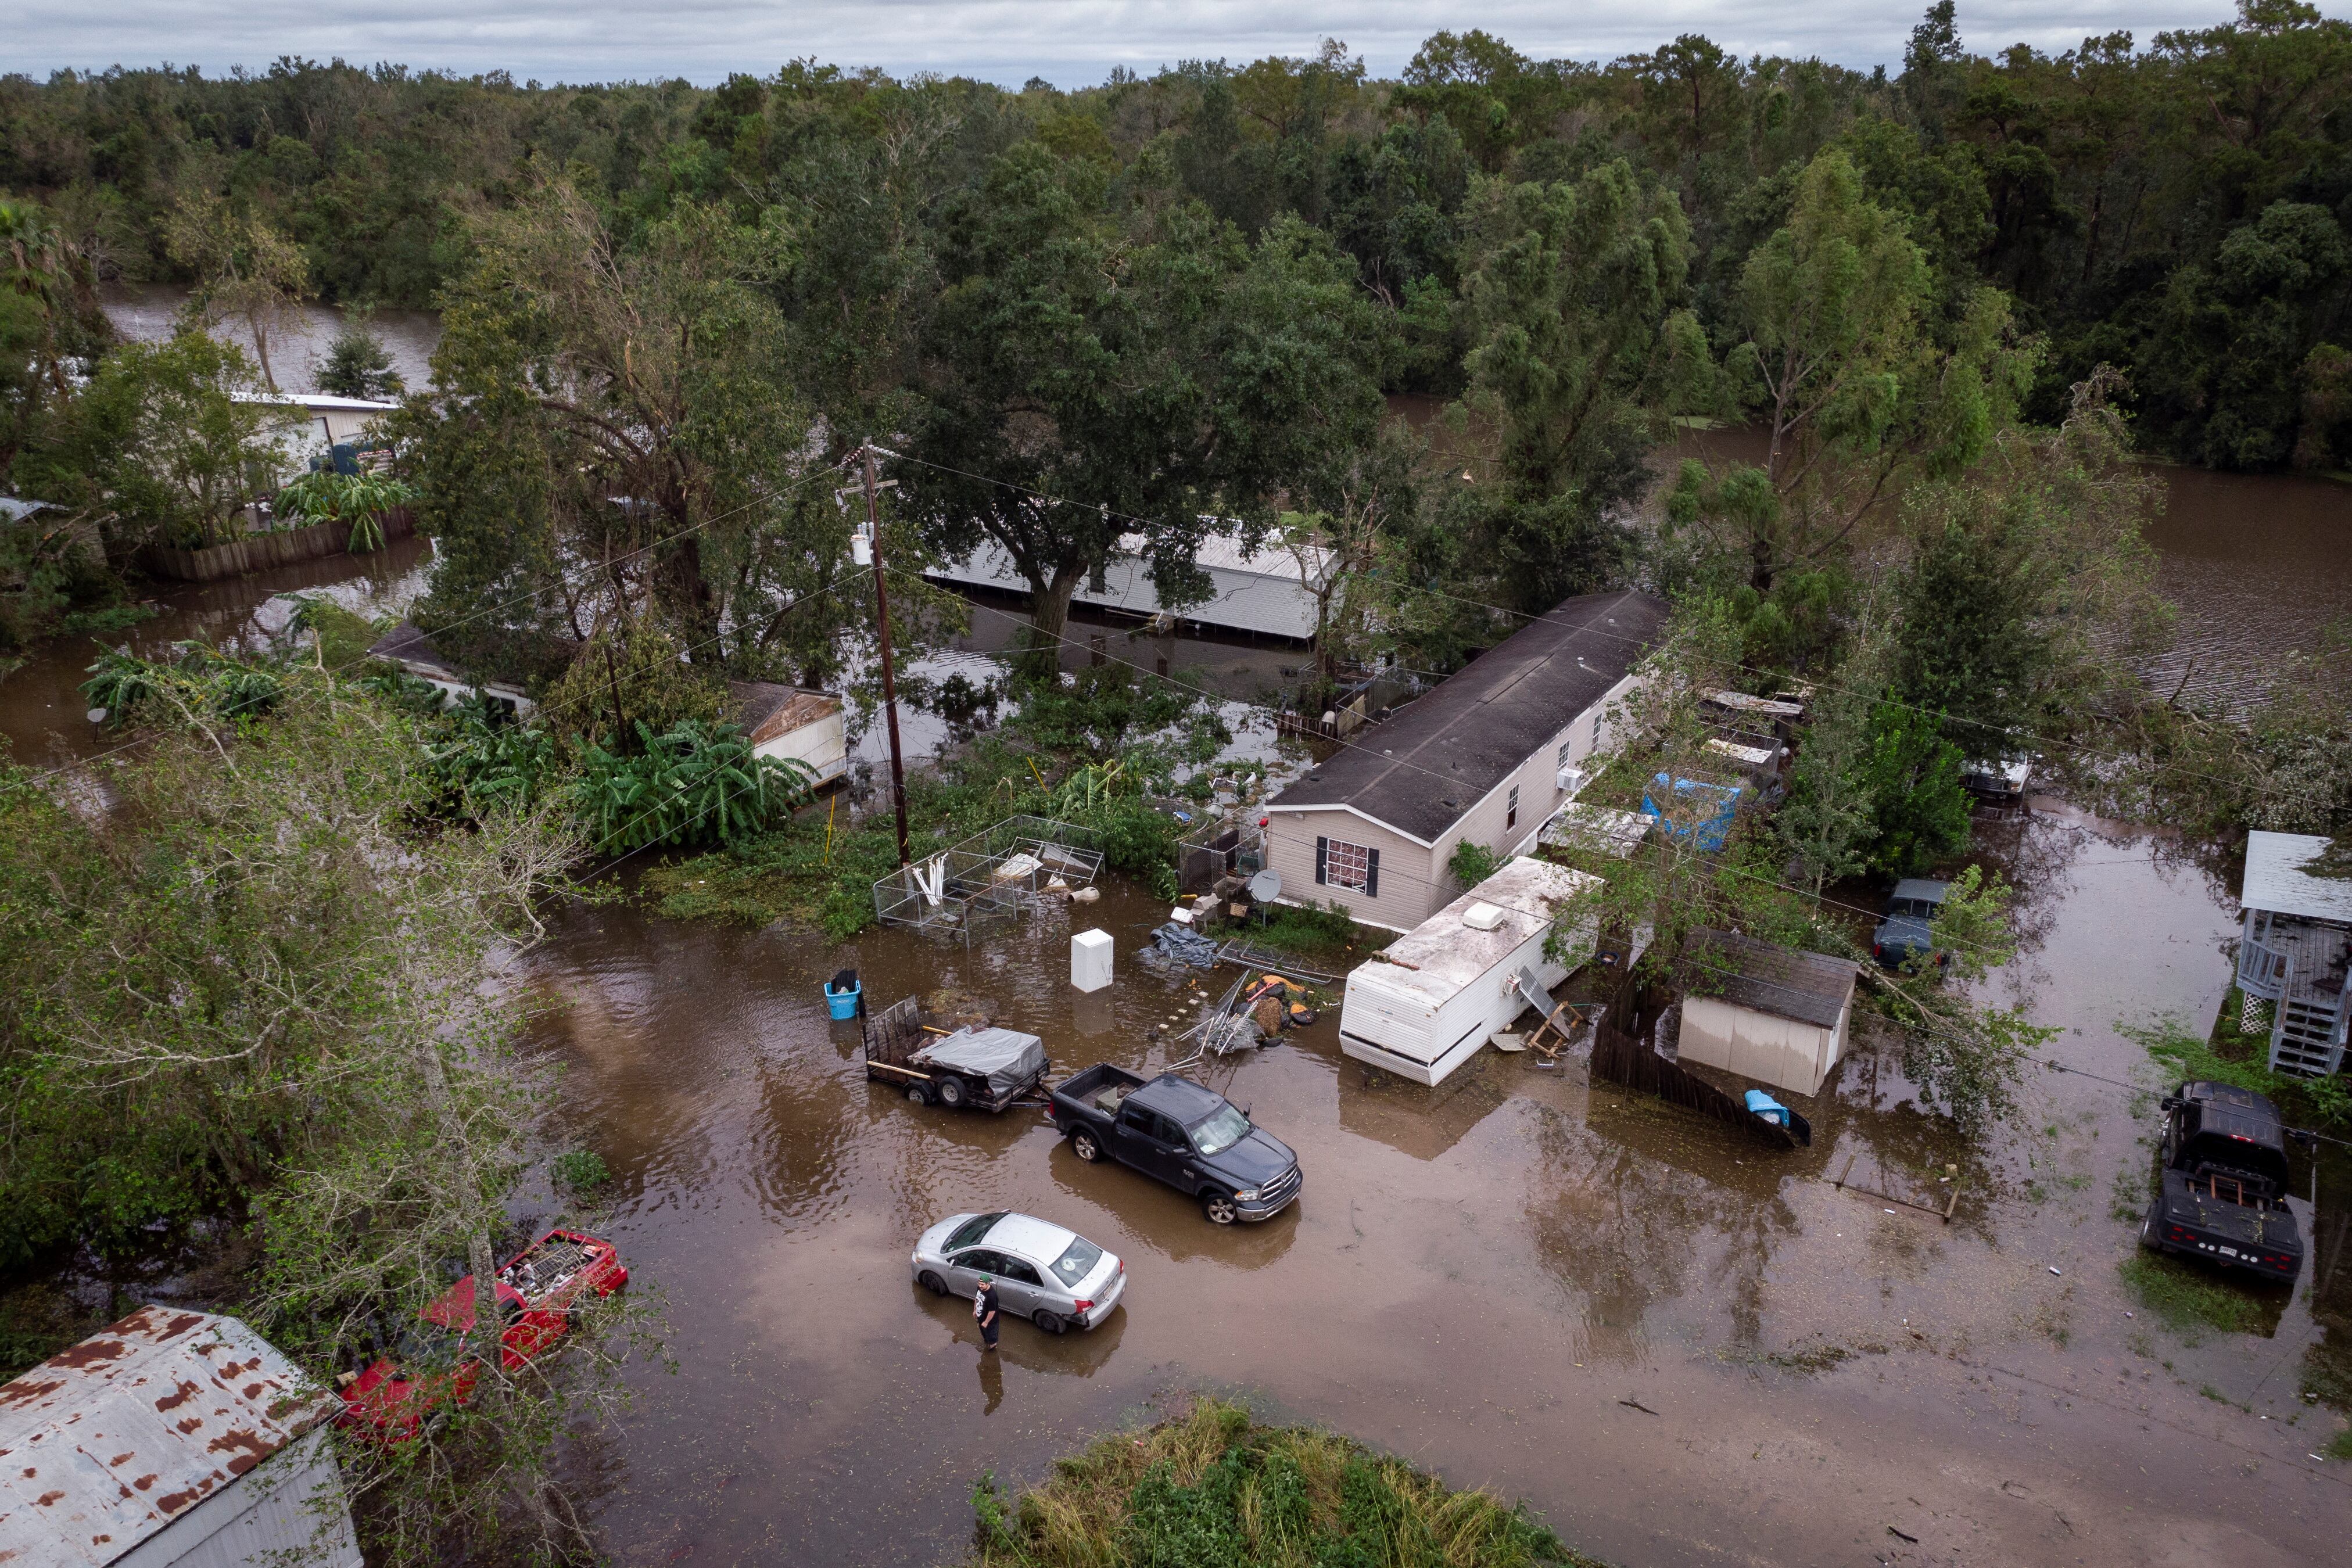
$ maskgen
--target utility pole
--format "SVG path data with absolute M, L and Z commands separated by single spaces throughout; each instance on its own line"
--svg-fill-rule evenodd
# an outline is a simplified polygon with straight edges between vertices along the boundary
M 895 691 L 895 674 L 884 564 L 878 529 L 877 466 L 877 448 L 868 440 L 860 448 L 869 542 L 876 581 L 881 666 L 896 817 L 896 834 L 899 865 L 904 869 L 910 862 L 907 806 L 904 789 L 900 737 Z

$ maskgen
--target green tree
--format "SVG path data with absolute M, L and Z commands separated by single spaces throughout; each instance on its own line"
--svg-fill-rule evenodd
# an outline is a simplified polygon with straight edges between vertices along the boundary
M 1865 525 L 1882 517 L 1908 476 L 1955 475 L 1980 457 L 1997 434 L 2013 423 L 2035 366 L 2036 348 L 2015 340 L 2008 298 L 1990 287 L 1974 289 L 1955 321 L 1933 329 L 1922 319 L 1932 277 L 1900 218 L 1867 198 L 1850 156 L 1834 147 L 1815 156 L 1801 179 L 1790 220 L 1748 258 L 1737 299 L 1740 336 L 1726 364 L 1737 398 L 1765 427 L 1765 463 L 1714 476 L 1686 465 L 1675 516 L 1700 523 L 1722 550 L 1745 561 L 1750 586 L 1767 593 L 1783 570 L 1822 564 L 1855 543 Z
M 108 537 L 123 552 L 150 538 L 182 547 L 210 546 L 242 531 L 237 513 L 249 499 L 271 492 L 289 455 L 265 433 L 262 408 L 242 399 L 253 387 L 253 366 L 239 350 L 200 331 L 185 329 L 162 343 L 124 345 L 106 357 L 79 403 L 61 463 L 78 465 L 94 483 Z
M 347 316 L 317 374 L 320 392 L 360 399 L 389 399 L 405 391 L 403 380 L 394 369 L 392 358 L 382 340 L 373 330 L 362 315 Z
M 1611 514 L 1645 491 L 1651 479 L 1643 459 L 1660 430 L 1671 378 L 1705 365 L 1704 336 L 1685 308 L 1689 246 L 1681 207 L 1671 192 L 1642 182 L 1623 162 L 1612 162 L 1567 184 L 1490 184 L 1473 204 L 1473 235 L 1465 249 L 1463 308 L 1474 344 L 1467 357 L 1471 405 L 1493 420 L 1500 434 L 1500 465 L 1492 482 L 1456 493 L 1458 511 L 1472 513 L 1499 593 L 1514 609 L 1544 610 L 1571 593 L 1600 588 L 1615 573 L 1625 544 Z
M 311 289 L 308 261 L 300 249 L 264 218 L 237 207 L 205 190 L 182 193 L 163 231 L 172 257 L 195 275 L 196 283 L 188 303 L 189 320 L 205 327 L 227 319 L 243 322 L 250 339 L 262 380 L 272 392 L 278 389 L 270 357 L 271 341 L 288 329 Z
M 959 557 L 986 543 L 1000 549 L 1032 591 L 1032 663 L 1049 671 L 1075 589 L 1124 552 L 1142 557 L 1165 604 L 1179 606 L 1205 596 L 1208 580 L 1192 562 L 1200 541 L 1226 517 L 1254 542 L 1276 521 L 1283 495 L 1373 434 L 1382 321 L 1326 239 L 1291 220 L 1278 223 L 1255 246 L 1195 205 L 1106 214 L 1100 172 L 1026 142 L 992 163 L 983 188 L 953 221 L 944 290 L 926 340 L 925 399 L 903 480 L 932 549 Z
M 1961 852 L 1969 843 L 1972 801 L 1961 784 L 1964 758 L 1959 748 L 1944 737 L 1940 717 L 1893 702 L 1879 702 L 1872 711 L 1865 746 L 1859 759 L 1860 792 L 1874 803 L 1872 830 L 1863 858 L 1867 869 L 1895 876 L 1925 874 L 1940 860 Z

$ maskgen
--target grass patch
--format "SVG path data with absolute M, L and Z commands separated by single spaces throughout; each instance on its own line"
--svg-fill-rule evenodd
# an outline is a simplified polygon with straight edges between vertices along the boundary
M 2352 1461 L 2352 1428 L 2347 1428 L 2337 1433 L 2320 1451 L 2327 1458 L 2342 1461 Z
M 2143 1308 L 2189 1343 L 2197 1343 L 2207 1332 L 2246 1333 L 2258 1332 L 2266 1317 L 2262 1303 L 2231 1285 L 2212 1279 L 2187 1263 L 2140 1250 L 2119 1264 L 2120 1274 Z
M 162 611 L 153 605 L 133 603 L 110 605 L 70 612 L 60 617 L 56 629 L 60 635 L 84 635 L 101 639 L 111 636 L 158 616 Z
M 1596 1561 L 1570 1550 L 1520 1506 L 1507 1507 L 1486 1490 L 1451 1490 L 1439 1481 L 1327 1430 L 1263 1426 L 1236 1404 L 1203 1398 L 1187 1415 L 1138 1434 L 1116 1434 L 1057 1462 L 1044 1486 L 1010 1499 L 985 1478 L 973 1492 L 978 1542 L 970 1568 L 1106 1568 L 1112 1564 L 1150 1564 L 1157 1568 L 1600 1568 Z
M 1302 956 L 1340 957 L 1350 954 L 1360 956 L 1382 949 L 1395 939 L 1395 933 L 1357 924 L 1336 901 L 1326 908 L 1276 905 L 1267 910 L 1263 925 L 1253 920 L 1235 929 L 1234 934 L 1251 945 Z
M 2175 1016 L 2162 1016 L 2143 1026 L 2118 1026 L 2118 1031 L 2142 1046 L 2173 1082 L 2207 1079 L 2253 1091 L 2272 1099 L 2290 1124 L 2344 1131 L 2352 1130 L 2352 1081 L 2341 1076 L 2321 1079 L 2304 1079 L 2270 1071 L 2267 1066 L 2268 1039 L 2240 1032 L 2241 992 L 2232 988 L 2225 997 L 2213 1029 L 2201 1039 Z

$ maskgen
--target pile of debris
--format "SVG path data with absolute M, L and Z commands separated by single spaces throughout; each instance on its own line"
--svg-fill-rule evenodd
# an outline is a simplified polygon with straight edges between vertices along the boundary
M 1171 921 L 1152 932 L 1153 943 L 1138 956 L 1142 965 L 1157 973 L 1167 973 L 1181 966 L 1202 969 L 1213 967 L 1218 961 L 1220 944 L 1188 926 Z

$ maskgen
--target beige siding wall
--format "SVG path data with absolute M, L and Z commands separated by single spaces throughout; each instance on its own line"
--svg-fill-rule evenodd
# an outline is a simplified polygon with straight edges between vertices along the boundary
M 1281 874 L 1285 902 L 1318 904 L 1338 901 L 1360 922 L 1402 931 L 1412 928 L 1452 898 L 1451 891 L 1435 897 L 1428 850 L 1400 834 L 1347 811 L 1320 810 L 1298 812 L 1271 811 L 1267 830 L 1270 865 Z M 1316 842 L 1318 835 L 1380 851 L 1378 897 L 1316 882 Z
M 1831 1030 L 1735 1006 L 1717 998 L 1685 997 L 1676 1052 L 1681 1060 L 1725 1071 L 1801 1095 L 1815 1094 L 1833 1057 Z
M 1501 857 L 1520 850 L 1568 798 L 1557 786 L 1563 750 L 1569 766 L 1581 765 L 1611 740 L 1608 711 L 1635 684 L 1630 676 L 1562 727 L 1454 826 L 1436 846 L 1433 861 L 1447 892 L 1432 904 L 1433 911 L 1466 890 L 1444 870 L 1456 846 L 1465 840 L 1482 844 Z M 1511 789 L 1516 786 L 1520 794 L 1515 821 L 1509 807 Z

